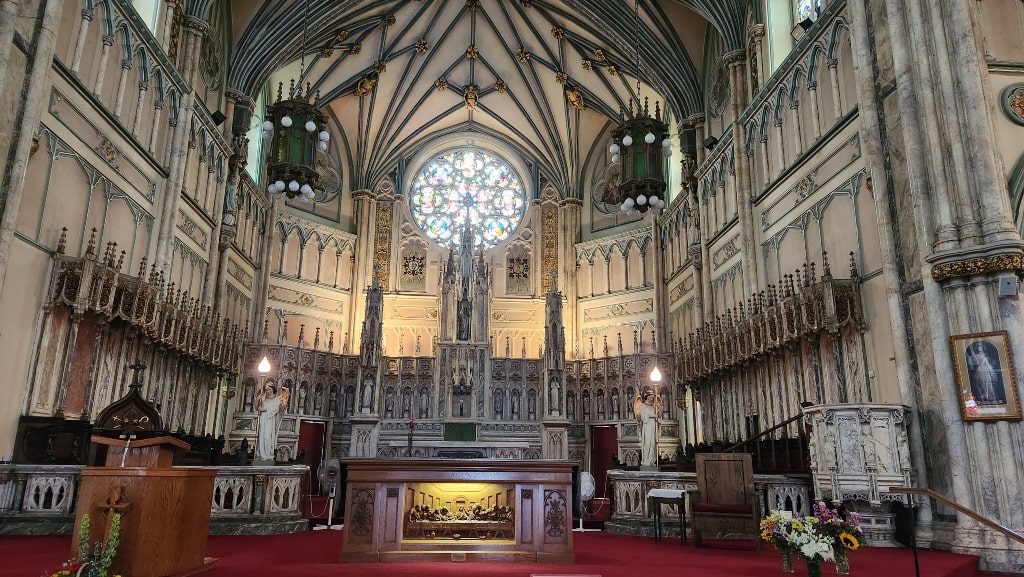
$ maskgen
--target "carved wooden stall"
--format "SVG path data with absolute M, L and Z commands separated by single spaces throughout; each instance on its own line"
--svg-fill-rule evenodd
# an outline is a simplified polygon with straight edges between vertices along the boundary
M 349 459 L 344 461 L 348 468 L 343 544 L 340 560 L 344 562 L 429 561 L 526 561 L 552 563 L 572 563 L 574 559 L 571 522 L 572 462 L 543 460 Z

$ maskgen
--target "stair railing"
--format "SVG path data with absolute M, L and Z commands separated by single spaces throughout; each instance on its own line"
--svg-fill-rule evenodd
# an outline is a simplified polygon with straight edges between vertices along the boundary
M 888 491 L 891 493 L 913 495 L 923 495 L 931 498 L 971 518 L 1008 538 L 1024 544 L 1024 536 L 975 511 L 969 509 L 930 489 L 915 487 L 889 487 Z M 920 569 L 918 557 L 916 535 L 915 516 L 912 511 L 910 515 L 911 525 L 910 535 L 915 565 L 915 576 L 920 577 Z

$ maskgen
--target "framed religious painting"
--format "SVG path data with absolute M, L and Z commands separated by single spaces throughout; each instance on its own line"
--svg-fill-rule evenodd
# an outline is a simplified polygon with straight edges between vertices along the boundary
M 1017 384 L 1006 331 L 996 331 L 952 336 L 951 341 L 956 381 L 962 414 L 965 420 L 1020 420 L 1022 416 L 1020 402 L 1017 392 Z

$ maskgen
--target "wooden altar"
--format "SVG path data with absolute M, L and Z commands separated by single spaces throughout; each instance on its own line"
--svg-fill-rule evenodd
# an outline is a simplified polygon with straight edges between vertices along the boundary
M 574 563 L 571 515 L 573 462 L 540 460 L 345 459 L 348 468 L 343 543 L 339 561 L 346 562 L 432 561 L 522 561 L 552 563 Z

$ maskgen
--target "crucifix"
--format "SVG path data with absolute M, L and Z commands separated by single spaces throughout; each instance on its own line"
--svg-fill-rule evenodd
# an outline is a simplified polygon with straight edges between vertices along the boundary
M 125 489 L 123 486 L 113 486 L 106 498 L 95 505 L 105 516 L 105 521 L 103 535 L 103 542 L 109 541 L 114 515 L 119 513 L 122 517 L 131 508 L 131 504 L 124 495 Z

